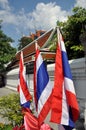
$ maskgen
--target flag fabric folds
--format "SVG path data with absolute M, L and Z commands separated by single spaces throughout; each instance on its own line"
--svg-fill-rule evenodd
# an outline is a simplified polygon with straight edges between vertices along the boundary
M 36 45 L 36 53 L 35 57 L 34 72 L 34 94 L 36 105 L 36 106 L 38 117 L 39 124 L 40 126 L 45 119 L 50 109 L 51 103 L 51 95 L 53 86 L 52 86 L 50 82 L 49 77 L 47 70 L 47 69 L 44 62 L 39 50 L 37 46 L 37 42 Z
M 26 107 L 28 107 L 29 109 L 30 105 L 30 100 L 32 100 L 32 97 L 28 89 L 25 76 L 25 73 L 23 59 L 23 54 L 22 50 L 20 56 L 19 69 L 19 82 L 18 89 L 20 96 L 20 102 L 21 106 Z
M 57 28 L 58 40 L 58 45 L 56 55 L 55 68 L 55 72 L 54 85 L 52 97 L 51 116 L 51 122 L 53 122 L 59 124 L 63 124 L 61 125 L 63 126 L 58 128 L 60 129 L 60 128 L 66 130 L 72 130 L 70 129 L 74 128 L 74 122 L 78 119 L 79 115 L 79 109 L 77 101 L 75 92 L 74 87 L 73 81 L 72 80 L 72 76 L 70 68 L 68 61 L 68 59 L 64 43 L 62 36 L 60 32 L 59 28 Z
M 25 108 L 23 110 L 24 118 L 24 122 L 25 130 L 39 130 L 38 121 L 38 120 L 33 114 L 30 110 L 31 109 Z

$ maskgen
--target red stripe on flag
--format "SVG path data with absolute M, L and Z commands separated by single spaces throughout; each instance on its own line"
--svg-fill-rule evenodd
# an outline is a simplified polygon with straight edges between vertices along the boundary
M 21 77 L 20 80 L 21 88 L 25 97 L 27 101 L 32 100 L 32 97 L 29 91 L 28 90 L 26 83 L 22 75 L 19 77 Z
M 26 82 L 24 78 L 25 75 L 22 75 L 25 73 L 24 70 L 23 55 L 22 51 L 21 53 L 20 58 L 19 68 L 20 66 L 19 79 L 20 83 L 19 87 L 21 87 L 22 90 L 25 97 L 27 101 L 32 100 L 32 97 L 29 91 L 28 92 L 28 88 Z M 17 88 L 19 89 L 21 88 Z M 21 90 L 19 90 L 19 91 L 20 91 Z
M 63 82 L 63 78 L 64 80 L 63 74 L 62 59 L 60 47 L 58 46 L 56 55 L 55 68 L 55 74 L 54 83 L 54 87 L 52 97 L 52 104 L 51 109 L 52 107 L 51 118 L 52 123 L 53 122 L 60 123 L 61 119 L 62 109 L 62 96 L 63 90 L 62 92 L 63 88 L 62 90 Z
M 36 83 L 36 61 L 34 61 L 34 78 L 33 76 L 34 80 L 34 97 L 36 109 L 37 111 L 37 96 Z
M 37 81 L 36 72 L 36 61 L 40 52 L 38 49 L 39 48 L 36 48 L 36 51 L 34 64 L 34 74 L 33 78 L 34 82 L 34 97 L 36 108 L 37 111 L 37 103 L 38 105 L 37 96 L 37 88 L 36 79 Z M 37 43 L 36 42 L 36 47 L 37 47 Z
M 43 108 L 38 117 L 39 127 L 41 125 L 46 117 L 46 114 L 47 116 L 50 109 L 51 103 L 52 94 L 51 94 L 47 101 L 44 105 Z
M 72 113 L 73 117 L 72 115 L 74 123 L 78 118 L 79 116 L 79 109 L 76 97 L 76 95 L 66 90 L 66 95 L 68 104 L 71 108 Z

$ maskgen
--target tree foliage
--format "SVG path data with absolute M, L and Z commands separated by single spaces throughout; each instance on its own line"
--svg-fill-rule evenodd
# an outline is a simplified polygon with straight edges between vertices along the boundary
M 0 130 L 12 130 L 12 125 L 8 124 L 6 124 L 0 123 Z
M 5 64 L 9 62 L 14 56 L 16 52 L 16 49 L 12 47 L 10 43 L 14 42 L 13 41 L 11 38 L 4 34 L 2 30 L 1 29 L 0 27 L 0 71 L 4 70 L 5 68 Z M 0 23 L 0 25 L 1 25 L 1 24 Z
M 56 51 L 57 45 L 57 33 L 55 33 L 51 39 L 49 43 L 50 44 L 49 49 L 49 50 L 54 51 Z
M 64 39 L 66 47 L 68 54 L 69 59 L 78 58 L 80 58 L 84 56 L 84 53 L 82 44 L 80 40 L 80 35 L 84 32 L 82 31 L 86 31 L 85 29 L 86 21 L 86 9 L 79 7 L 75 7 L 73 10 L 73 15 L 69 16 L 67 21 L 65 22 L 59 22 L 58 25 L 62 28 L 62 32 Z
M 20 50 L 33 41 L 32 40 L 32 39 L 28 37 L 24 37 L 26 36 L 22 37 L 19 41 L 18 51 L 19 50 Z
M 11 95 L 1 97 L 0 100 L 0 115 L 2 115 L 2 117 L 7 117 L 8 119 L 11 123 L 12 124 L 18 125 L 19 124 L 20 125 L 23 118 L 23 114 L 22 116 L 21 112 L 22 114 L 21 109 L 19 98 L 19 95 L 17 94 L 9 94 Z

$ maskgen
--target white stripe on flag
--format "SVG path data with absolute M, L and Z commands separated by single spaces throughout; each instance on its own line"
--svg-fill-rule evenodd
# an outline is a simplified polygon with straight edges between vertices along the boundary
M 25 103 L 26 102 L 27 102 L 25 97 L 21 88 L 21 85 L 20 88 L 20 99 L 21 105 Z
M 63 82 L 63 88 L 62 86 L 63 90 L 62 105 L 62 110 L 61 123 L 62 124 L 68 125 L 69 121 L 69 115 L 67 101 L 64 87 L 64 83 Z
M 40 52 L 36 61 L 36 65 L 37 69 L 36 72 L 37 72 L 41 65 L 43 61 L 42 56 L 41 58 Z
M 65 45 L 64 46 L 64 41 L 61 41 L 61 45 L 60 48 L 61 46 L 61 51 L 62 51 L 66 52 Z
M 38 116 L 41 111 L 44 105 L 50 96 L 52 91 L 53 86 L 50 82 L 50 80 L 47 85 L 43 91 L 38 101 L 38 107 L 39 105 L 38 110 Z
M 64 81 L 65 89 L 71 92 L 76 95 L 75 92 L 74 85 L 72 80 L 66 77 L 65 76 Z

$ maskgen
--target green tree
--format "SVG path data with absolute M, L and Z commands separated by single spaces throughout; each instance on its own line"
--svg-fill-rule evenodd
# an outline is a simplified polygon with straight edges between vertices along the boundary
M 2 30 L 1 29 L 1 22 L 0 25 L 0 71 L 3 71 L 5 68 L 5 64 L 7 64 L 14 56 L 16 52 L 16 49 L 11 46 L 11 44 L 13 41 L 11 38 L 4 34 Z
M 69 59 L 78 58 L 80 58 L 84 56 L 84 53 L 82 44 L 80 40 L 80 36 L 84 30 L 85 32 L 86 30 L 85 31 L 86 19 L 86 9 L 79 7 L 75 7 L 73 10 L 73 15 L 69 16 L 67 21 L 65 22 L 58 22 L 57 24 L 62 28 L 62 32 L 64 39 L 66 47 L 68 54 Z
M 33 41 L 32 40 L 32 39 L 28 37 L 24 37 L 26 36 L 22 37 L 19 41 L 18 51 L 19 50 L 20 50 Z

